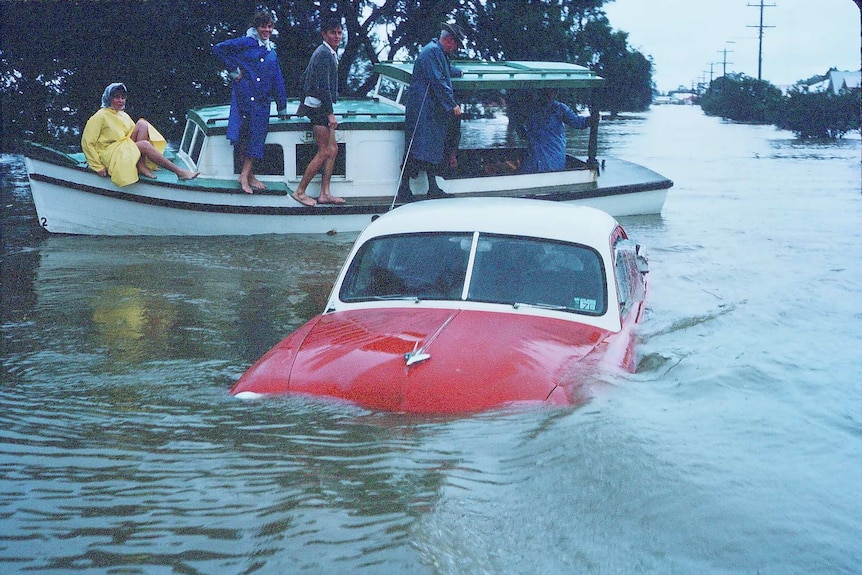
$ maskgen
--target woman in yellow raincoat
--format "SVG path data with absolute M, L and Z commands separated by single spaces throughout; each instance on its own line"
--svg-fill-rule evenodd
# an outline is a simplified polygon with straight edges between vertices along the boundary
M 124 186 L 137 182 L 139 174 L 151 178 L 155 177 L 152 170 L 164 167 L 176 174 L 179 180 L 188 180 L 197 177 L 198 173 L 178 167 L 163 155 L 166 145 L 166 140 L 152 125 L 142 118 L 136 124 L 124 110 L 126 101 L 127 89 L 123 83 L 112 83 L 105 90 L 102 97 L 102 107 L 88 120 L 82 135 L 82 148 L 91 169 L 101 176 L 110 176 L 112 181 L 118 186 Z

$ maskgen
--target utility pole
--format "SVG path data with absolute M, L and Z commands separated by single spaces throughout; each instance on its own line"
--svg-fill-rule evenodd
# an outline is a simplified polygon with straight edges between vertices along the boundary
M 756 26 L 750 25 L 746 27 L 758 28 L 759 32 L 759 41 L 758 64 L 758 80 L 762 80 L 762 54 L 763 34 L 764 28 L 771 28 L 775 26 L 766 26 L 763 24 L 764 8 L 767 7 L 775 7 L 775 4 L 764 4 L 764 0 L 760 0 L 759 5 L 753 4 L 748 4 L 749 7 L 760 7 L 760 16 L 759 25 Z
M 711 85 L 713 81 L 714 77 L 714 62 L 710 62 L 709 65 L 710 69 L 708 73 L 709 73 L 709 85 Z
M 722 60 L 722 71 L 723 69 L 722 75 L 726 77 L 727 75 L 727 63 L 734 64 L 727 61 L 727 54 L 733 50 L 728 50 L 726 46 L 723 50 L 717 51 L 723 55 Z M 734 41 L 726 41 L 726 44 L 735 43 Z

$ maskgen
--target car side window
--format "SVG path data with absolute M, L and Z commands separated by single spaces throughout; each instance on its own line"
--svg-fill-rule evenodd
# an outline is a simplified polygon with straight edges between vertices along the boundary
M 619 240 L 614 247 L 615 263 L 618 295 L 620 303 L 621 311 L 625 311 L 631 305 L 643 301 L 645 293 L 643 278 L 638 266 L 636 243 L 630 240 Z

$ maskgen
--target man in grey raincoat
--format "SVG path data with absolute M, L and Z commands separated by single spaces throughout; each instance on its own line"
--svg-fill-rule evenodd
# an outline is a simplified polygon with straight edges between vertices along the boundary
M 451 78 L 460 76 L 460 70 L 451 67 L 448 56 L 464 45 L 465 35 L 458 25 L 444 22 L 439 38 L 433 40 L 423 47 L 414 64 L 412 78 L 407 95 L 405 121 L 405 164 L 396 199 L 397 204 L 416 201 L 409 187 L 409 179 L 418 176 L 419 171 L 426 171 L 429 183 L 428 199 L 447 196 L 438 186 L 435 176 L 441 169 L 447 153 L 451 151 L 446 149 L 447 133 L 451 132 L 451 127 L 461 114 L 461 109 L 454 99 Z

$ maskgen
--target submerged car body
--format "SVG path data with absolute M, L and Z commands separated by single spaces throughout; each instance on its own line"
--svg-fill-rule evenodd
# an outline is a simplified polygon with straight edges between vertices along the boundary
M 344 399 L 372 409 L 424 413 L 454 413 L 479 411 L 514 402 L 541 402 L 564 405 L 581 402 L 585 378 L 606 366 L 634 368 L 634 327 L 642 315 L 646 292 L 646 259 L 640 247 L 628 238 L 620 224 L 608 214 L 592 208 L 521 199 L 469 198 L 437 200 L 400 207 L 376 220 L 361 233 L 337 279 L 324 311 L 284 339 L 247 370 L 230 392 L 241 397 L 280 393 L 310 394 Z

